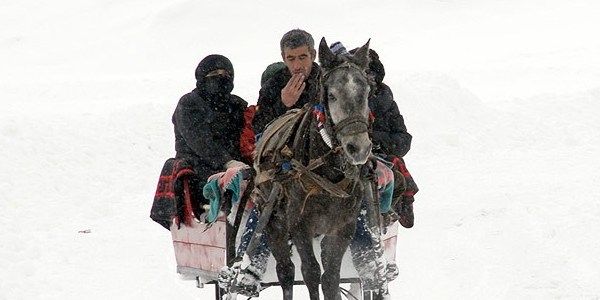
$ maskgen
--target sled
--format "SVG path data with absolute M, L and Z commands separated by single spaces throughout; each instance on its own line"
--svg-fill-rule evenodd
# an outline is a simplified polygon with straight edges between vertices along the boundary
M 177 272 L 186 280 L 195 280 L 197 288 L 204 288 L 206 284 L 214 285 L 215 300 L 220 300 L 227 292 L 218 286 L 218 275 L 221 268 L 232 265 L 238 240 L 237 236 L 239 227 L 245 227 L 245 221 L 241 213 L 236 214 L 232 222 L 228 222 L 225 216 L 218 217 L 216 221 L 210 224 L 200 222 L 193 212 L 187 179 L 184 179 L 184 220 L 178 224 L 174 222 L 170 229 L 172 238 L 177 266 Z M 349 299 L 369 300 L 373 298 L 371 293 L 362 289 L 362 284 L 352 263 L 349 249 L 347 249 L 343 259 L 340 276 L 342 284 L 351 284 L 353 295 L 345 296 Z M 398 227 L 398 223 L 394 222 L 384 230 L 385 233 L 382 238 L 384 245 L 384 254 L 388 260 L 395 261 Z M 263 289 L 273 286 L 279 286 L 275 268 L 276 263 L 273 257 L 271 256 L 265 273 L 261 282 Z M 301 279 L 300 260 L 294 247 L 292 247 L 293 254 L 292 258 L 296 267 L 295 279 Z M 246 210 L 247 195 L 239 201 L 238 205 Z M 315 239 L 314 244 L 316 255 L 320 250 L 319 241 Z M 296 280 L 294 285 L 304 285 L 303 280 Z

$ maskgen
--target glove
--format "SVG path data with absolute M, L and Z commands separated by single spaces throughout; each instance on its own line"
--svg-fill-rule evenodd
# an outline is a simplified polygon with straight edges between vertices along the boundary
M 226 169 L 239 167 L 244 168 L 248 168 L 250 167 L 246 164 L 240 161 L 235 160 L 231 160 L 226 163 L 225 164 L 224 166 Z

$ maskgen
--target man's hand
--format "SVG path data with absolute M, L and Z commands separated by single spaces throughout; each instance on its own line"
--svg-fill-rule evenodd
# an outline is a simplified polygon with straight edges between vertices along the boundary
M 246 164 L 242 162 L 235 160 L 231 160 L 227 162 L 226 163 L 224 166 L 226 169 L 240 167 L 244 168 L 248 168 L 250 167 Z
M 293 74 L 291 78 L 281 92 L 281 98 L 282 102 L 286 107 L 290 107 L 294 105 L 298 100 L 306 85 L 304 81 L 304 75 L 297 73 L 298 74 Z

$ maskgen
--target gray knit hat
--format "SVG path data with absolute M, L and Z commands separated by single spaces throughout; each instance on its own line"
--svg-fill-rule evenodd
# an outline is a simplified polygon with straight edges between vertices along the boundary
M 339 55 L 347 54 L 348 52 L 344 45 L 339 41 L 335 41 L 337 42 L 332 43 L 329 48 L 334 54 Z

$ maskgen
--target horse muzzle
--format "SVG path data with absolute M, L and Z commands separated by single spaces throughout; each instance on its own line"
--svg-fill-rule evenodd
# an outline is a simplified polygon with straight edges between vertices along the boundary
M 340 143 L 347 158 L 349 163 L 353 165 L 362 165 L 366 163 L 371 154 L 372 147 L 372 143 L 367 132 L 362 134 L 350 136 L 344 136 L 340 137 Z

